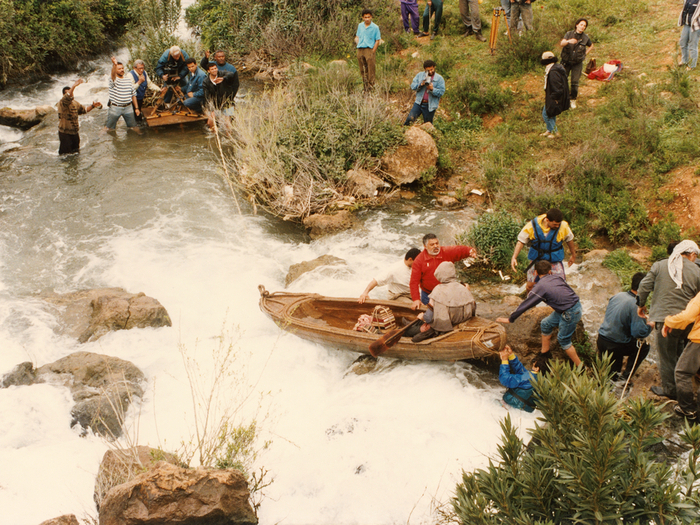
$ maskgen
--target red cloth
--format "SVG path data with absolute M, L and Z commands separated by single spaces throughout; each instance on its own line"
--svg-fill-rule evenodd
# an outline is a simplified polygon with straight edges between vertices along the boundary
M 616 66 L 616 69 L 611 72 L 606 72 L 604 66 L 602 66 L 596 70 L 593 71 L 587 75 L 587 78 L 593 80 L 606 81 L 610 81 L 618 71 L 619 72 L 623 68 L 622 63 L 618 60 L 611 60 L 606 63 L 608 64 Z
M 440 283 L 434 276 L 435 269 L 444 261 L 456 262 L 471 256 L 475 250 L 467 246 L 441 246 L 439 254 L 434 257 L 428 254 L 425 249 L 417 256 L 413 263 L 412 268 L 410 283 L 411 296 L 412 300 L 420 300 L 420 294 L 419 287 L 427 293 L 429 293 Z

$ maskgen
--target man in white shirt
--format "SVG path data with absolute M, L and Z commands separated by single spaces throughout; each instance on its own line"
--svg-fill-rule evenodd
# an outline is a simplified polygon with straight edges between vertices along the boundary
M 400 300 L 407 299 L 410 303 L 410 283 L 411 271 L 414 260 L 421 252 L 418 248 L 411 248 L 406 254 L 403 260 L 397 262 L 389 267 L 384 274 L 372 280 L 358 299 L 358 303 L 363 304 L 369 297 L 369 292 L 378 286 L 388 286 L 389 300 Z

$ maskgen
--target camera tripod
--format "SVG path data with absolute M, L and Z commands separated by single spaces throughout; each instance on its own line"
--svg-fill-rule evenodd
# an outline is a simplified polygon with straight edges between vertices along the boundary
M 495 54 L 496 45 L 498 37 L 500 19 L 502 18 L 506 23 L 506 28 L 508 37 L 510 42 L 512 42 L 509 26 L 506 15 L 505 9 L 501 6 L 493 8 L 493 14 L 490 34 L 489 41 L 489 46 L 491 55 Z

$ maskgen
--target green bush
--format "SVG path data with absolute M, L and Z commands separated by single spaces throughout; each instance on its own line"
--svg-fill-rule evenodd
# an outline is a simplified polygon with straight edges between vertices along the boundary
M 9 78 L 33 72 L 44 72 L 59 68 L 73 67 L 77 59 L 108 49 L 114 38 L 124 33 L 135 0 L 48 0 L 44 1 L 0 0 L 0 81 L 0 85 L 5 84 Z
M 624 290 L 629 290 L 631 285 L 631 280 L 633 275 L 638 272 L 645 272 L 645 269 L 630 256 L 628 251 L 623 249 L 617 249 L 608 254 L 603 261 L 602 265 L 610 270 L 617 275 Z
M 464 73 L 458 78 L 454 87 L 447 92 L 448 98 L 458 105 L 460 109 L 469 111 L 473 115 L 482 115 L 496 113 L 503 109 L 513 101 L 513 94 L 508 90 L 502 89 L 494 78 L 483 77 L 475 78 L 472 72 Z
M 483 213 L 477 221 L 465 232 L 457 237 L 457 244 L 467 244 L 476 248 L 478 254 L 489 261 L 496 269 L 503 270 L 510 269 L 510 262 L 517 239 L 518 234 L 522 228 L 522 224 L 516 220 L 509 214 L 505 212 Z
M 611 392 L 609 361 L 598 360 L 592 376 L 580 368 L 573 369 L 566 363 L 554 362 L 551 374 L 540 378 L 534 386 L 542 416 L 535 425 L 529 445 L 525 446 L 509 416 L 502 422 L 503 437 L 496 458 L 490 460 L 488 468 L 463 473 L 462 482 L 457 485 L 453 506 L 459 522 L 465 525 L 540 524 L 697 523 L 700 508 L 696 485 L 699 478 L 700 426 L 687 427 L 681 439 L 691 447 L 688 464 L 678 476 L 664 463 L 658 461 L 649 447 L 659 442 L 658 428 L 668 416 L 647 399 L 636 399 L 624 404 Z

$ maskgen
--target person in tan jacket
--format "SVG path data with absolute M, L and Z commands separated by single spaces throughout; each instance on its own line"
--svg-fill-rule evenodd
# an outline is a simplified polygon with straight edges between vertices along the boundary
M 693 378 L 700 368 L 700 321 L 700 292 L 691 300 L 683 311 L 677 314 L 666 316 L 661 335 L 667 338 L 671 329 L 683 330 L 691 324 L 695 323 L 688 335 L 688 342 L 677 362 L 675 370 L 675 377 L 677 398 L 678 404 L 673 408 L 676 414 L 686 418 L 690 424 L 698 424 L 698 408 L 700 404 L 700 390 L 696 400 L 694 400 L 693 385 Z

